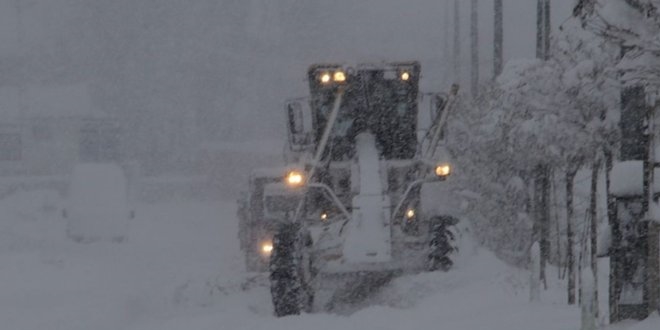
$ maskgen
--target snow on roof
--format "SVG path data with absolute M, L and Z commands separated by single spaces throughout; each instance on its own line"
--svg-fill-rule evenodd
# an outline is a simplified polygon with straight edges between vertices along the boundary
M 28 118 L 43 117 L 76 117 L 80 116 L 91 117 L 103 117 L 103 113 L 93 111 L 91 98 L 87 84 L 81 83 L 82 84 L 64 85 L 40 86 L 28 86 L 25 92 L 25 103 L 26 111 L 23 115 Z M 21 114 L 19 107 L 19 87 L 0 87 L 0 120 L 17 120 Z
M 643 165 L 642 161 L 622 161 L 614 164 L 611 174 L 611 183 L 610 190 L 612 194 L 619 197 L 641 195 L 643 192 Z M 660 169 L 655 169 L 654 174 L 654 182 L 653 186 L 655 191 L 660 191 Z

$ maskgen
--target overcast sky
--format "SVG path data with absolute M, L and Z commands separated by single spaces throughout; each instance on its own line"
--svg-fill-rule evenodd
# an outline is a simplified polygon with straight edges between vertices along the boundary
M 197 75 L 204 65 L 215 69 L 222 83 L 207 77 L 213 84 L 204 96 L 218 95 L 218 100 L 200 103 L 198 107 L 218 107 L 218 130 L 239 130 L 242 140 L 283 135 L 281 102 L 288 97 L 305 95 L 305 70 L 313 62 L 349 62 L 391 60 L 420 60 L 423 70 L 422 90 L 437 91 L 453 81 L 445 55 L 452 54 L 445 36 L 451 37 L 452 24 L 447 24 L 446 18 L 452 18 L 444 0 L 336 0 L 332 1 L 270 0 L 199 0 L 194 2 L 170 0 L 114 1 L 113 12 L 106 13 L 103 30 L 120 30 L 130 25 L 122 15 L 131 14 L 131 9 L 122 12 L 120 3 L 148 13 L 151 6 L 167 7 L 165 11 L 169 16 L 145 15 L 136 17 L 159 22 L 133 22 L 133 29 L 157 29 L 161 26 L 167 27 L 162 34 L 151 31 L 141 38 L 162 38 L 152 49 L 141 46 L 144 54 L 133 51 L 133 57 L 144 56 L 144 60 L 137 60 L 127 72 L 130 79 L 170 87 L 146 96 L 161 109 L 172 103 L 164 100 L 177 88 L 177 100 L 189 105 L 199 97 L 199 92 L 181 93 L 182 85 L 172 85 L 169 77 L 144 77 L 163 68 L 186 64 L 186 70 L 178 80 L 186 82 L 186 74 Z M 81 3 L 101 4 L 90 0 L 19 0 L 23 9 L 22 24 L 26 50 L 40 44 L 39 51 L 66 54 L 75 60 L 54 62 L 74 68 L 62 69 L 70 77 L 90 78 L 84 73 L 74 74 L 78 53 L 90 53 L 80 57 L 88 62 L 78 70 L 87 71 L 104 64 L 105 54 L 87 50 L 104 41 L 98 41 L 86 31 L 90 26 L 72 27 L 70 23 L 87 14 L 79 8 Z M 535 40 L 536 0 L 504 0 L 505 59 L 535 57 Z M 17 0 L 0 0 L 0 60 L 17 54 L 19 33 L 16 6 Z M 492 68 L 492 0 L 480 0 L 480 63 L 482 80 L 489 79 Z M 570 14 L 574 0 L 553 0 L 553 29 L 557 28 Z M 469 0 L 461 0 L 463 46 L 461 58 L 468 59 Z M 469 72 L 468 67 L 462 67 L 462 82 L 466 83 Z M 162 66 L 142 71 L 138 68 L 160 62 Z M 129 66 L 124 63 L 113 63 L 110 67 Z M 264 120 L 255 124 L 255 114 Z M 96 24 L 88 16 L 86 24 Z M 161 48 L 161 53 L 147 51 Z M 130 74 L 142 75 L 134 79 Z M 191 64 L 198 69 L 189 70 Z

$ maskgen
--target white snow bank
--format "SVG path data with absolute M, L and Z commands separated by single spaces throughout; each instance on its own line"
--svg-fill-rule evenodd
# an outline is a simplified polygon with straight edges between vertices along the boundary
M 33 250 L 43 245 L 49 236 L 61 234 L 62 222 L 59 215 L 63 200 L 57 191 L 49 190 L 36 190 L 32 191 L 19 191 L 0 201 L 0 255 L 8 255 Z
M 264 306 L 271 308 L 268 290 L 260 290 L 261 302 L 255 306 L 255 302 L 244 293 L 230 294 L 217 305 L 210 308 L 207 313 L 195 316 L 189 315 L 160 320 L 155 323 L 142 323 L 130 329 L 155 330 L 183 329 L 282 330 L 308 329 L 323 330 L 339 329 L 346 330 L 378 329 L 382 330 L 427 329 L 524 330 L 576 329 L 579 325 L 578 309 L 564 305 L 564 288 L 552 287 L 546 293 L 548 300 L 529 305 L 526 285 L 528 272 L 507 266 L 491 253 L 476 247 L 467 234 L 454 267 L 450 272 L 437 272 L 403 276 L 394 280 L 386 287 L 365 303 L 362 309 L 349 316 L 342 316 L 327 314 L 311 314 L 278 318 L 263 313 Z M 240 304 L 250 304 L 241 309 Z
M 530 269 L 531 267 L 529 287 L 530 285 L 530 302 L 536 302 L 540 301 L 540 291 L 541 285 L 540 281 L 541 275 L 541 256 L 540 247 L 538 242 L 534 242 L 531 248 L 530 255 L 531 253 L 531 262 Z
M 657 314 L 659 313 L 654 313 L 654 314 L 650 316 L 646 319 L 636 324 L 632 324 L 627 330 L 656 330 L 660 328 L 660 315 Z
M 594 274 L 592 269 L 588 268 L 581 272 L 581 288 L 580 292 L 581 298 L 581 330 L 596 330 L 596 310 L 597 312 L 595 297 L 596 290 Z
M 528 304 L 527 271 L 509 267 L 490 253 L 470 242 L 469 235 L 460 241 L 460 252 L 451 271 L 409 275 L 396 279 L 370 301 L 373 305 L 349 316 L 321 314 L 295 316 L 278 319 L 273 317 L 267 278 L 245 274 L 238 241 L 234 202 L 201 203 L 143 205 L 130 229 L 131 240 L 122 245 L 110 244 L 79 245 L 64 239 L 62 222 L 52 222 L 58 230 L 42 236 L 41 244 L 22 252 L 0 250 L 0 319 L 6 329 L 114 329 L 166 330 L 171 329 L 291 330 L 300 329 L 328 330 L 333 329 L 391 329 L 550 330 L 578 329 L 580 320 L 578 308 L 565 305 L 565 288 L 549 277 L 549 287 L 540 303 Z M 33 207 L 36 215 L 44 198 L 31 193 L 12 198 L 20 204 Z M 656 330 L 659 320 L 657 316 L 643 322 L 629 324 L 632 330 Z M 0 203 L 0 212 L 5 218 L 14 217 L 8 201 Z M 12 222 L 31 223 L 43 226 L 48 222 L 26 221 L 16 218 Z M 31 226 L 13 234 L 17 236 L 34 232 Z M 607 268 L 603 266 L 599 282 L 606 278 Z M 555 274 L 551 266 L 547 274 Z
M 178 203 L 151 205 L 142 205 L 130 228 L 130 240 L 123 244 L 102 243 L 81 245 L 67 240 L 64 234 L 65 225 L 61 218 L 50 217 L 58 213 L 53 211 L 43 212 L 42 205 L 52 205 L 58 199 L 49 200 L 51 194 L 31 192 L 18 194 L 0 202 L 0 300 L 0 317 L 3 329 L 25 329 L 108 330 L 127 329 L 139 324 L 156 324 L 162 320 L 194 318 L 200 311 L 230 319 L 242 315 L 270 315 L 271 311 L 267 288 L 244 284 L 243 263 L 240 256 L 234 203 Z M 13 204 L 24 205 L 15 209 L 27 210 L 26 214 L 41 215 L 39 219 L 22 218 L 12 211 Z M 20 224 L 8 232 L 4 230 L 7 223 Z M 196 329 L 193 323 L 179 329 Z M 215 285 L 214 277 L 225 285 Z M 210 312 L 207 306 L 212 303 L 214 310 Z

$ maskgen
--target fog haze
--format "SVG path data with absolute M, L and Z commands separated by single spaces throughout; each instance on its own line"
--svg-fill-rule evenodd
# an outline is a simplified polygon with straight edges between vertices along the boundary
M 128 154 L 135 157 L 148 153 L 166 163 L 192 157 L 193 150 L 206 143 L 272 139 L 283 140 L 282 102 L 285 98 L 306 95 L 305 70 L 313 62 L 337 62 L 348 63 L 393 60 L 420 60 L 423 68 L 422 91 L 444 90 L 455 78 L 450 63 L 453 8 L 444 1 L 421 0 L 401 1 L 364 0 L 359 2 L 343 0 L 329 2 L 288 0 L 275 2 L 263 0 L 239 1 L 168 1 L 12 0 L 3 0 L 0 4 L 0 86 L 82 84 L 88 85 L 95 110 L 117 116 L 127 122 L 128 140 L 133 141 Z M 505 59 L 534 57 L 535 2 L 526 0 L 505 0 Z M 480 1 L 480 68 L 482 83 L 492 78 L 492 1 Z M 462 67 L 460 81 L 465 85 L 470 74 L 467 64 L 469 1 L 461 1 Z M 557 28 L 569 15 L 573 0 L 553 1 L 553 27 Z

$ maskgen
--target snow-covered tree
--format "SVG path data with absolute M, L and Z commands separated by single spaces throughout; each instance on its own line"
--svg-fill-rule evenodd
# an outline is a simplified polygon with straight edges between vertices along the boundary
M 617 138 L 618 104 L 618 85 L 616 81 L 616 70 L 610 69 L 617 54 L 609 44 L 597 41 L 594 35 L 582 29 L 578 19 L 567 23 L 552 44 L 549 61 L 527 60 L 509 62 L 497 80 L 472 104 L 463 106 L 450 123 L 451 146 L 466 177 L 465 187 L 479 194 L 467 194 L 479 201 L 470 209 L 471 215 L 479 224 L 477 229 L 485 243 L 499 252 L 523 262 L 522 256 L 531 243 L 532 221 L 534 217 L 533 200 L 534 169 L 541 165 L 573 176 L 580 166 L 591 164 L 604 148 L 613 145 Z M 511 235 L 530 238 L 530 240 L 511 240 Z
M 622 73 L 621 82 L 626 86 L 643 86 L 648 90 L 657 90 L 660 86 L 660 70 L 658 65 L 660 61 L 660 1 L 656 0 L 600 0 L 595 2 L 599 5 L 584 6 L 579 13 L 585 30 L 587 30 L 600 37 L 599 39 L 622 47 L 622 57 L 616 68 Z
M 561 69 L 556 63 L 537 60 L 509 62 L 495 84 L 472 104 L 459 111 L 451 134 L 455 134 L 453 148 L 468 178 L 466 186 L 482 195 L 471 211 L 480 224 L 478 229 L 485 243 L 500 253 L 514 258 L 519 262 L 523 262 L 531 242 L 532 194 L 530 188 L 534 180 L 534 170 L 539 166 L 558 166 L 561 162 L 562 147 L 571 136 L 556 129 L 565 125 L 561 112 L 570 105 L 561 95 Z M 531 240 L 520 240 L 521 236 Z
M 585 8 L 592 8 L 593 4 L 583 0 L 576 8 L 576 17 L 565 22 L 555 40 L 553 57 L 562 65 L 564 92 L 574 110 L 574 121 L 580 128 L 580 143 L 573 144 L 573 150 L 565 153 L 566 165 L 564 169 L 566 174 L 566 214 L 568 285 L 568 304 L 575 303 L 575 283 L 576 279 L 574 250 L 573 201 L 573 181 L 580 166 L 588 164 L 600 164 L 599 160 L 601 155 L 605 156 L 607 164 L 611 164 L 611 160 L 618 137 L 618 131 L 619 87 L 616 70 L 612 69 L 618 59 L 618 50 L 616 46 L 598 37 L 591 32 L 583 29 L 579 17 L 579 12 Z M 592 229 L 596 224 L 595 208 L 592 207 Z M 597 180 L 598 171 L 594 170 L 593 181 Z M 595 195 L 591 198 L 595 203 Z M 595 241 L 596 235 L 592 235 Z

